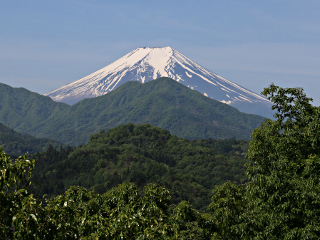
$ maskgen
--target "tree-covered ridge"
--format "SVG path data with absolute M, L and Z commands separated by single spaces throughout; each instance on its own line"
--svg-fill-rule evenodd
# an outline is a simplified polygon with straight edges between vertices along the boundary
M 47 150 L 50 145 L 55 148 L 59 148 L 62 144 L 53 140 L 37 138 L 27 134 L 22 134 L 15 131 L 11 129 L 0 123 L 0 147 L 7 150 L 6 151 L 7 154 L 13 157 L 17 157 L 25 154 L 26 153 L 30 154 L 34 154 L 38 152 L 42 152 Z
M 170 132 L 148 124 L 136 125 L 130 123 L 111 129 L 107 132 L 102 131 L 91 136 L 89 143 L 80 147 L 57 150 L 49 148 L 47 152 L 37 154 L 33 156 L 36 160 L 36 167 L 33 178 L 40 183 L 42 187 L 38 194 L 45 194 L 54 195 L 63 193 L 68 186 L 77 185 L 92 189 L 99 193 L 103 193 L 109 189 L 125 181 L 136 183 L 141 188 L 149 183 L 156 183 L 169 189 L 172 195 L 173 203 L 177 203 L 183 200 L 187 200 L 196 208 L 205 211 L 210 201 L 210 191 L 216 185 L 229 180 L 243 182 L 247 179 L 244 174 L 245 154 L 248 146 L 248 142 L 233 139 L 225 140 L 216 140 L 210 139 L 194 140 L 182 139 L 170 134 Z
M 39 137 L 54 139 L 60 142 L 72 145 L 78 145 L 87 143 L 91 135 L 103 129 L 107 130 L 131 122 L 135 124 L 147 123 L 168 130 L 173 134 L 183 138 L 194 139 L 210 138 L 219 139 L 232 138 L 249 140 L 251 131 L 260 125 L 265 119 L 260 116 L 242 113 L 235 108 L 204 96 L 198 92 L 190 89 L 169 78 L 162 78 L 143 84 L 136 82 L 128 82 L 115 90 L 103 96 L 91 99 L 86 99 L 72 106 L 53 102 L 50 98 L 35 94 L 23 89 L 11 89 L 7 90 L 8 86 L 3 90 L 10 93 L 0 96 L 0 121 L 10 127 L 21 132 L 30 134 Z

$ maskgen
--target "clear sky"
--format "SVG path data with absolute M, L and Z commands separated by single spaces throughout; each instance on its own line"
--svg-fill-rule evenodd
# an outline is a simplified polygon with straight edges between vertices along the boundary
M 199 64 L 233 82 L 259 93 L 272 82 L 283 87 L 303 87 L 308 96 L 314 98 L 314 105 L 320 105 L 320 0 L 314 0 L 207 0 L 160 0 L 136 1 L 80 0 L 41 0 L 37 1 L 7 0 L 0 0 L 0 81 L 14 87 L 23 87 L 42 94 L 79 79 L 109 64 L 138 47 L 159 47 L 170 46 Z

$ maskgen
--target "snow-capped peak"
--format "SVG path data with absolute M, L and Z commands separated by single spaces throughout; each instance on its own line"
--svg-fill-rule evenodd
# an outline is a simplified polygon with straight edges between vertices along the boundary
M 103 68 L 85 77 L 45 94 L 55 100 L 70 103 L 74 103 L 82 99 L 104 95 L 128 81 L 136 80 L 142 83 L 161 77 L 169 77 L 187 86 L 204 94 L 209 97 L 231 105 L 239 105 L 239 102 L 254 103 L 264 104 L 270 106 L 270 102 L 267 99 L 217 75 L 196 63 L 172 48 L 168 46 L 164 47 L 141 47 L 136 49 Z

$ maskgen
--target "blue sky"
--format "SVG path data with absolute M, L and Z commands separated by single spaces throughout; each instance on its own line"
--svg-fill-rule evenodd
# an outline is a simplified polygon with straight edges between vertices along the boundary
M 16 87 L 23 87 L 42 94 L 79 79 L 109 64 L 138 47 L 157 47 L 170 46 L 206 68 L 230 80 L 255 92 L 259 93 L 272 82 L 283 87 L 303 87 L 308 96 L 313 97 L 315 106 L 320 104 L 320 0 L 261 0 L 257 1 L 239 0 L 218 1 L 214 0 L 138 1 L 78 0 L 48 0 L 34 1 L 0 0 L 0 82 Z

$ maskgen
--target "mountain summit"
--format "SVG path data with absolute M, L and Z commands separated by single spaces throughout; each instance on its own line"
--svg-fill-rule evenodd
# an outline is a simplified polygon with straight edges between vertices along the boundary
M 267 99 L 232 82 L 214 73 L 194 62 L 171 47 L 167 46 L 162 48 L 152 48 L 148 47 L 138 48 L 107 66 L 85 77 L 45 94 L 46 96 L 50 96 L 53 100 L 73 104 L 85 98 L 92 98 L 106 94 L 128 81 L 138 81 L 142 83 L 162 77 L 169 77 L 190 88 L 198 91 L 206 96 L 235 107 L 244 112 L 257 114 L 265 116 L 270 116 L 270 110 L 271 104 Z

